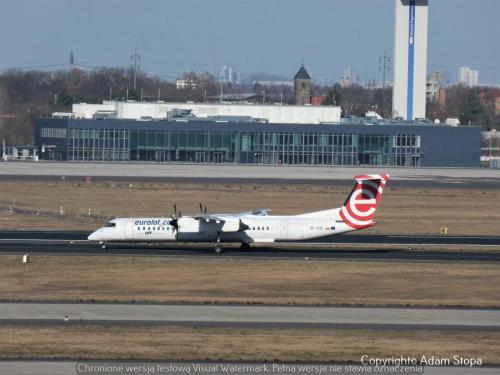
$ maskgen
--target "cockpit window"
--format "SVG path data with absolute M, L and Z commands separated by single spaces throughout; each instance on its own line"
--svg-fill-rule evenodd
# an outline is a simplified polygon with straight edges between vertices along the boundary
M 116 227 L 116 223 L 112 222 L 108 222 L 103 226 L 106 227 Z

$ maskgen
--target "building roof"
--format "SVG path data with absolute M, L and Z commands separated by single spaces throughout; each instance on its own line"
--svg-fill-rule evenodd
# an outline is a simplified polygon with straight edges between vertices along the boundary
M 306 70 L 303 65 L 301 67 L 296 74 L 294 78 L 295 79 L 309 79 L 310 81 L 311 77 L 310 76 Z

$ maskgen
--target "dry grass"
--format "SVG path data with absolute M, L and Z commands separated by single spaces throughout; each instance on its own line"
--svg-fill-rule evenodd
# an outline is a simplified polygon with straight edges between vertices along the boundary
M 363 353 L 374 357 L 411 356 L 419 358 L 423 355 L 452 358 L 456 353 L 466 357 L 481 358 L 484 364 L 500 364 L 500 332 L 470 331 L 423 331 L 308 329 L 195 328 L 181 327 L 85 326 L 28 326 L 6 325 L 0 327 L 0 358 L 93 359 L 141 359 L 202 360 L 311 361 L 359 362 Z
M 174 201 L 184 214 L 197 213 L 200 200 L 213 212 L 241 211 L 261 207 L 273 208 L 273 214 L 294 214 L 334 207 L 342 204 L 350 190 L 350 186 L 224 184 L 164 183 L 135 182 L 131 185 L 127 182 L 26 181 L 1 181 L 0 186 L 0 205 L 5 209 L 0 214 L 0 229 L 67 229 L 90 230 L 102 223 L 105 218 L 115 216 L 136 216 L 171 215 Z M 395 188 L 389 184 L 384 195 L 377 217 L 379 225 L 363 233 L 395 233 L 438 234 L 441 226 L 449 227 L 449 234 L 490 235 L 500 235 L 498 223 L 500 219 L 500 191 L 492 190 L 483 191 L 457 188 Z M 8 213 L 7 207 L 12 204 L 16 207 L 27 209 L 34 213 L 39 209 L 41 216 Z M 61 205 L 64 210 L 64 215 L 57 214 Z M 94 217 L 88 217 L 89 207 Z
M 140 256 L 134 257 L 110 256 L 101 257 L 65 256 L 32 256 L 32 263 L 22 265 L 20 256 L 1 256 L 0 261 L 0 300 L 40 301 L 159 302 L 308 304 L 379 305 L 500 307 L 500 264 L 486 264 L 407 262 L 365 262 L 306 260 L 212 258 L 184 258 Z

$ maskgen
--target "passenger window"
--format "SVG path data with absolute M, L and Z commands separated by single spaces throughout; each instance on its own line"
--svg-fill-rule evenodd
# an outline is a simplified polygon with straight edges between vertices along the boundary
M 269 227 L 267 227 L 268 232 L 269 231 Z

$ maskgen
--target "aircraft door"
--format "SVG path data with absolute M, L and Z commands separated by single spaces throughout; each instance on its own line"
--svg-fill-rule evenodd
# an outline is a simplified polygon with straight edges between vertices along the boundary
M 288 238 L 288 222 L 284 221 L 280 223 L 280 239 L 285 240 Z
M 134 226 L 132 221 L 125 223 L 124 234 L 125 239 L 128 240 L 133 240 L 134 238 Z

